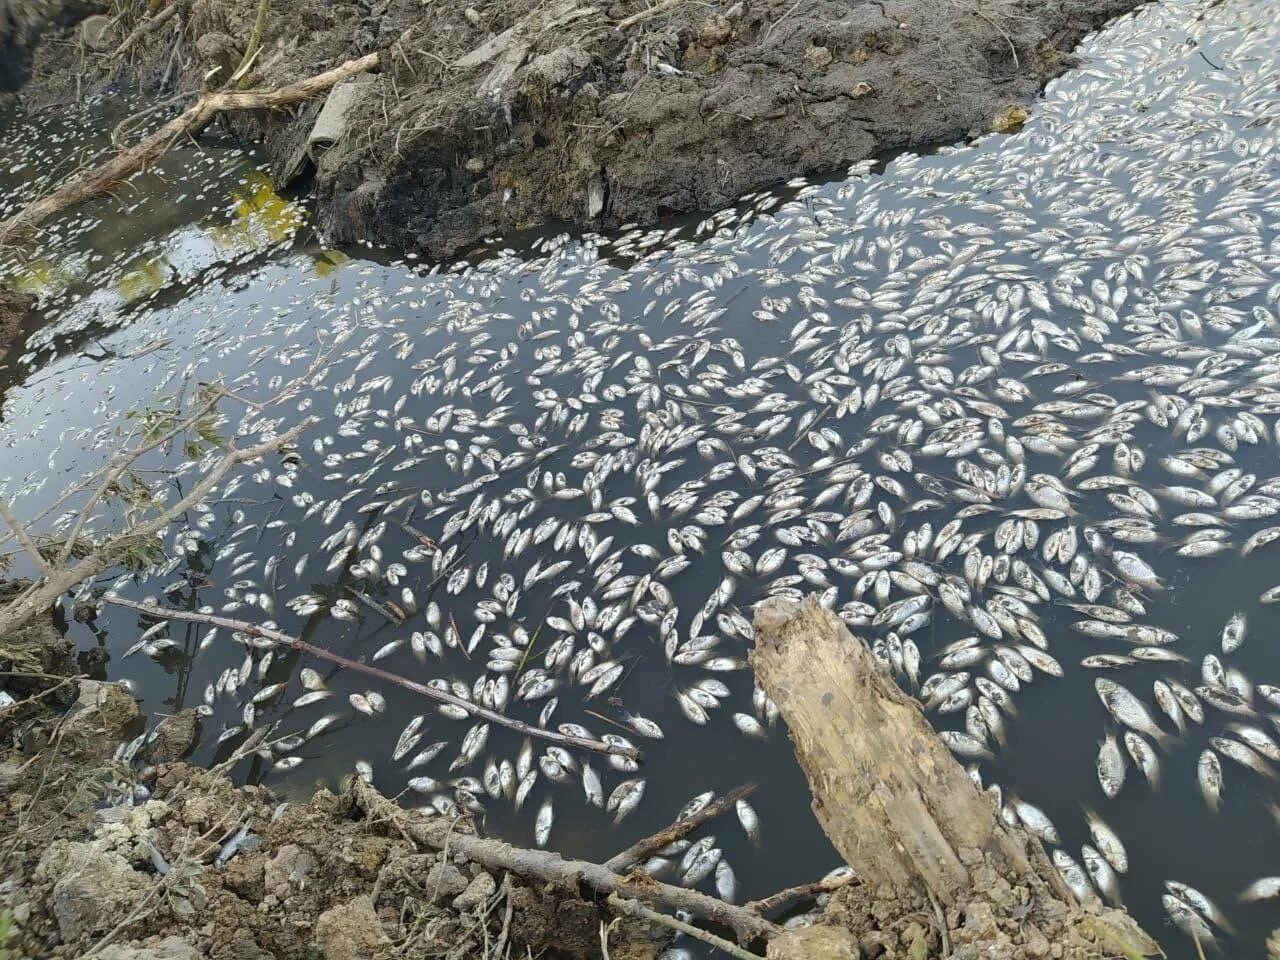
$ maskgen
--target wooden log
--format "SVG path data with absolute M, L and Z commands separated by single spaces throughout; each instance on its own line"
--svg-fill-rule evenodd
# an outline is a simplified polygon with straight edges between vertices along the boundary
M 811 599 L 801 604 L 774 598 L 761 605 L 756 616 L 756 647 L 750 658 L 759 680 L 789 725 L 796 755 L 812 786 L 814 813 L 836 849 L 867 884 L 904 890 L 921 881 L 947 906 L 963 902 L 971 887 L 960 850 L 998 852 L 1014 876 L 1031 872 L 1024 846 L 1001 825 L 992 807 L 941 742 L 915 702 L 901 691 L 863 644 L 852 637 L 842 622 Z
M 933 730 L 916 702 L 904 694 L 862 641 L 853 637 L 842 622 L 811 598 L 801 603 L 772 597 L 757 607 L 752 661 L 758 685 L 771 697 L 789 728 L 797 758 L 809 781 L 816 818 L 834 846 L 863 882 L 850 893 L 905 904 L 932 904 L 943 928 L 943 915 L 969 917 L 993 880 L 1006 889 L 1023 888 L 1052 942 L 1064 944 L 1064 957 L 1150 955 L 1159 949 L 1126 913 L 1094 903 L 1078 905 L 1036 838 L 1019 829 L 1009 829 Z M 813 957 L 818 954 L 806 943 L 772 943 L 770 957 Z M 1008 905 L 994 902 L 987 905 L 991 916 Z M 963 927 L 962 936 L 985 936 L 973 928 Z M 997 947 L 986 941 L 978 954 Z M 844 955 L 823 949 L 822 957 Z

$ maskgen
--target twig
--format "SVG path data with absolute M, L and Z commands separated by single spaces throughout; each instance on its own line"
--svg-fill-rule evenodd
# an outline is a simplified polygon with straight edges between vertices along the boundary
M 16 629 L 58 600 L 66 591 L 116 565 L 128 542 L 154 537 L 169 526 L 174 520 L 205 499 L 228 472 L 241 463 L 252 461 L 290 445 L 317 421 L 315 417 L 309 417 L 277 437 L 248 448 L 232 448 L 206 472 L 184 497 L 164 509 L 150 520 L 137 524 L 99 546 L 73 566 L 56 570 L 34 589 L 0 609 L 0 637 Z
M 750 795 L 756 788 L 755 784 L 749 783 L 735 789 L 709 804 L 700 811 L 682 820 L 678 820 L 654 834 L 639 841 L 608 860 L 604 864 L 608 869 L 621 873 L 650 855 L 692 832 L 732 808 L 738 800 Z
M 493 873 L 501 870 L 545 883 L 566 883 L 576 887 L 585 887 L 603 896 L 616 894 L 625 900 L 642 900 L 680 910 L 730 928 L 741 943 L 750 943 L 758 939 L 770 939 L 781 933 L 781 928 L 744 909 L 703 893 L 662 883 L 646 876 L 621 876 L 602 865 L 581 860 L 565 859 L 555 852 L 517 848 L 498 840 L 455 832 L 448 841 L 452 850 Z M 358 777 L 350 786 L 354 800 L 367 814 L 396 823 L 417 842 L 436 850 L 442 847 L 446 825 L 429 819 L 414 817 L 402 810 Z
M 27 533 L 23 525 L 13 513 L 6 501 L 0 498 L 0 516 L 12 531 L 15 538 L 37 567 L 43 574 L 48 575 L 53 572 L 53 568 L 41 554 L 36 546 Z
M 837 890 L 852 883 L 859 882 L 856 876 L 851 875 L 840 878 L 820 881 L 786 888 L 765 898 L 747 902 L 743 908 L 764 916 L 794 902 Z
M 228 86 L 242 87 L 253 62 L 260 51 L 262 36 L 264 32 L 266 20 L 271 4 L 271 0 L 260 0 L 254 23 L 246 49 L 238 66 L 228 82 Z
M 660 2 L 644 10 L 623 19 L 616 24 L 615 28 L 620 31 L 625 30 L 636 24 L 666 12 L 687 1 L 685 0 L 660 0 Z
M 653 910 L 634 900 L 625 899 L 615 894 L 610 894 L 607 900 L 608 905 L 620 914 L 655 923 L 699 940 L 739 960 L 765 960 L 760 955 L 750 952 L 723 938 L 697 927 Z
M 135 28 L 116 49 L 112 56 L 119 59 L 133 47 L 139 40 L 158 29 L 162 26 L 177 13 L 179 4 L 174 2 L 154 16 L 140 22 Z
M 609 934 L 613 927 L 618 921 L 616 917 L 606 925 L 605 921 L 601 920 L 599 924 L 599 938 L 602 957 L 602 960 L 612 960 L 608 944 L 608 940 Z
M 1006 41 L 1011 51 L 1015 69 L 1020 69 L 1020 65 L 1017 50 L 1013 40 L 1009 34 L 993 20 L 980 10 L 957 0 L 958 5 L 983 20 L 1000 34 Z
M 15 712 L 25 705 L 43 699 L 64 687 L 86 678 L 86 674 L 60 678 L 60 682 L 39 692 L 33 693 L 4 707 L 0 708 L 0 717 L 4 717 L 7 713 Z M 32 676 L 25 674 L 0 674 L 11 676 Z M 35 676 L 46 676 L 41 673 Z
M 459 708 L 476 717 L 514 730 L 527 736 L 543 739 L 564 746 L 605 754 L 615 754 L 639 760 L 639 751 L 634 748 L 559 733 L 507 717 L 447 692 L 408 679 L 380 668 L 343 657 L 276 630 L 250 623 L 213 615 L 170 608 L 109 595 L 103 598 L 108 603 L 133 609 L 157 618 L 205 623 L 248 635 L 263 638 L 290 647 L 313 657 L 334 663 L 346 669 L 372 676 L 441 703 Z

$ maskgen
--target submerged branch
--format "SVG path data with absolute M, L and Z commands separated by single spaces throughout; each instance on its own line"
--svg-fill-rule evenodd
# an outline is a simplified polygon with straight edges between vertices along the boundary
M 747 784 L 736 788 L 724 796 L 715 800 L 699 811 L 683 819 L 677 820 L 660 831 L 639 841 L 610 859 L 604 865 L 609 869 L 618 872 L 624 871 L 652 854 L 691 833 L 706 823 L 718 817 L 733 807 L 737 801 L 751 794 L 756 788 L 756 784 Z
M 175 609 L 108 595 L 105 602 L 137 610 L 155 618 L 204 623 L 272 641 L 350 670 L 374 677 L 441 703 L 461 709 L 478 718 L 513 730 L 528 736 L 545 740 L 561 745 L 603 754 L 613 754 L 639 760 L 639 751 L 634 748 L 587 738 L 568 735 L 538 727 L 503 715 L 449 693 L 408 679 L 381 668 L 349 659 L 277 630 L 215 615 Z

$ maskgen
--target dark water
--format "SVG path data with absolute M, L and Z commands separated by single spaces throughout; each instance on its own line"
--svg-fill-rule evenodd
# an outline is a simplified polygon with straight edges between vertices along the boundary
M 832 482 L 822 443 L 842 453 L 869 437 L 879 444 L 846 458 L 907 488 L 881 525 L 894 543 L 926 521 L 939 530 L 962 504 L 913 509 L 919 471 L 954 477 L 952 457 L 931 457 L 898 427 L 932 410 L 928 432 L 956 418 L 939 402 L 951 395 L 1003 405 L 1009 434 L 1036 433 L 1027 417 L 1082 377 L 1117 405 L 1200 390 L 1126 375 L 1164 363 L 1225 381 L 1200 397 L 1215 427 L 1245 408 L 1272 431 L 1258 445 L 1240 444 L 1231 462 L 1265 482 L 1277 476 L 1274 426 L 1280 403 L 1266 394 L 1278 349 L 1240 347 L 1239 329 L 1256 322 L 1265 338 L 1280 332 L 1277 6 L 1254 0 L 1158 4 L 1120 22 L 1085 46 L 1086 68 L 1056 82 L 1022 134 L 890 164 L 886 172 L 754 199 L 702 224 L 616 237 L 546 237 L 454 264 L 426 265 L 359 250 L 326 251 L 310 232 L 303 209 L 273 194 L 249 157 L 221 147 L 181 147 L 134 193 L 98 203 L 45 232 L 39 260 L 6 263 L 5 274 L 43 297 L 45 323 L 0 372 L 0 489 L 22 516 L 35 516 L 117 445 L 128 412 L 188 401 L 205 381 L 261 400 L 303 374 L 308 382 L 261 417 L 229 402 L 223 432 L 248 438 L 316 414 L 296 473 L 272 461 L 245 471 L 165 539 L 175 561 L 120 591 L 263 621 L 357 660 L 403 640 L 379 665 L 420 681 L 482 679 L 494 634 L 537 633 L 528 665 L 538 667 L 551 641 L 546 616 L 567 614 L 554 589 L 576 579 L 578 598 L 599 590 L 582 550 L 542 543 L 511 559 L 491 530 L 444 534 L 449 517 L 482 499 L 516 506 L 533 468 L 581 485 L 594 456 L 630 449 L 663 471 L 654 510 L 634 463 L 611 472 L 600 492 L 605 505 L 627 497 L 639 523 L 583 519 L 600 508 L 537 490 L 527 528 L 549 517 L 671 557 L 669 532 L 703 527 L 706 543 L 666 582 L 682 633 L 725 576 L 723 541 L 748 522 L 711 525 L 680 509 L 673 494 L 752 496 L 797 469 L 805 513 L 853 511 L 848 497 L 816 505 Z M 1248 882 L 1280 872 L 1280 831 L 1266 807 L 1275 786 L 1224 758 L 1223 810 L 1210 816 L 1196 788 L 1196 757 L 1232 718 L 1213 712 L 1162 757 L 1162 787 L 1153 791 L 1133 768 L 1117 800 L 1103 796 L 1093 769 L 1099 740 L 1115 726 L 1091 688 L 1096 675 L 1111 677 L 1151 703 L 1151 681 L 1173 677 L 1194 688 L 1230 614 L 1247 612 L 1250 638 L 1224 662 L 1257 683 L 1280 681 L 1274 608 L 1258 598 L 1280 579 L 1267 547 L 1242 557 L 1239 545 L 1271 520 L 1231 523 L 1232 550 L 1203 560 L 1178 556 L 1180 508 L 1165 503 L 1156 544 L 1115 544 L 1143 556 L 1164 580 L 1140 621 L 1174 631 L 1185 663 L 1146 663 L 1098 673 L 1078 665 L 1083 656 L 1127 648 L 1072 631 L 1079 614 L 1057 603 L 1037 607 L 1038 622 L 1066 675 L 1024 685 L 1006 747 L 981 775 L 1047 812 L 1074 858 L 1089 835 L 1080 808 L 1094 808 L 1124 839 L 1132 869 L 1121 881 L 1126 905 L 1174 958 L 1195 955 L 1159 903 L 1166 879 L 1192 884 L 1229 912 L 1238 934 L 1222 937 L 1224 956 L 1259 956 L 1280 906 L 1235 902 Z M 624 664 L 625 677 L 600 698 L 562 677 L 553 723 L 579 722 L 600 736 L 628 710 L 660 723 L 666 738 L 646 742 L 642 773 L 605 772 L 605 794 L 629 775 L 647 778 L 645 800 L 618 828 L 572 784 L 538 783 L 522 811 L 484 797 L 489 831 L 528 844 L 539 804 L 555 799 L 552 848 L 598 860 L 663 825 L 690 796 L 754 780 L 765 842 L 754 848 L 728 820 L 712 828 L 748 899 L 819 876 L 838 862 L 808 810 L 808 793 L 780 726 L 761 741 L 737 733 L 729 714 L 752 711 L 750 672 L 667 664 L 656 625 L 641 621 L 602 655 Z M 225 757 L 244 736 L 214 744 L 261 685 L 289 683 L 254 719 L 292 733 L 333 712 L 341 723 L 300 747 L 301 765 L 284 772 L 255 757 L 236 771 L 296 797 L 370 762 L 377 786 L 394 795 L 416 774 L 444 779 L 470 721 L 449 721 L 403 690 L 385 689 L 386 713 L 364 717 L 345 700 L 371 684 L 289 655 L 234 694 L 214 696 L 197 760 Z M 156 715 L 204 703 L 206 689 L 247 655 L 223 633 L 201 650 L 205 628 L 170 626 L 168 650 L 124 656 L 147 623 L 110 607 L 93 626 L 71 626 L 78 645 L 109 650 L 108 677 L 126 680 Z M 466 642 L 499 577 L 564 560 L 571 564 L 548 581 L 524 585 L 513 615 L 494 621 L 472 655 L 414 656 L 408 635 L 428 629 L 421 613 L 398 625 L 362 605 L 354 623 L 326 612 L 355 587 L 385 602 L 411 586 L 420 608 L 435 600 Z M 452 596 L 426 563 L 411 563 L 398 584 L 354 577 L 355 553 L 333 567 L 322 541 L 349 522 L 358 534 L 391 517 L 431 535 L 489 578 Z M 9 126 L 0 213 L 107 146 L 97 107 L 82 117 L 39 118 Z M 853 620 L 856 581 L 804 559 L 841 554 L 847 545 L 820 535 L 769 576 L 739 575 L 723 612 L 749 612 L 766 591 L 822 589 Z M 1155 465 L 1192 444 L 1142 418 L 1104 431 L 1100 465 L 1080 477 L 1109 473 L 1116 436 L 1147 456 L 1136 487 L 1184 484 Z M 427 716 L 422 743 L 451 742 L 435 761 L 410 773 L 389 758 L 402 727 L 419 712 Z M 732 691 L 703 727 L 688 722 L 672 694 L 710 676 Z M 930 674 L 936 651 L 975 630 L 939 607 L 913 635 Z M 944 382 L 928 371 L 970 371 L 1019 324 L 1026 337 L 990 377 Z M 724 440 L 729 451 L 650 443 L 658 411 L 670 427 Z M 1044 314 L 1014 319 L 1008 290 L 1035 286 L 1060 296 Z M 176 498 L 194 479 L 176 450 L 147 479 Z M 1141 320 L 1164 313 L 1201 332 L 1161 349 Z M 845 394 L 880 383 L 881 398 L 844 417 L 810 374 Z M 916 321 L 932 316 L 992 335 L 927 343 Z M 303 665 L 322 670 L 335 696 L 295 709 Z M 497 729 L 465 774 L 517 754 L 520 739 Z M 382 574 L 414 541 L 393 521 L 378 542 Z M 1117 518 L 1103 492 L 1079 492 L 1079 525 Z M 720 634 L 715 654 L 744 659 L 749 646 L 711 615 L 702 634 Z M 1063 475 L 1063 457 L 1027 448 L 1027 474 Z M 1095 440 L 1093 413 L 1062 413 L 1077 444 Z M 876 455 L 897 445 L 914 452 L 912 470 L 881 468 Z M 941 354 L 894 373 L 868 362 L 901 357 L 905 329 L 912 358 Z M 776 522 L 748 552 L 756 557 L 803 518 Z M 630 551 L 620 556 L 625 574 L 651 574 L 656 562 Z M 545 700 L 508 706 L 511 715 L 536 722 Z M 720 465 L 746 452 L 757 460 L 757 476 Z M 849 384 L 824 374 L 835 356 L 850 361 Z M 323 609 L 299 616 L 287 602 L 305 593 Z M 964 528 L 995 530 L 1000 510 Z M 1034 368 L 1051 359 L 1066 369 L 1040 377 Z M 961 713 L 934 720 L 959 730 Z M 1212 429 L 1198 447 L 1221 446 Z M 824 426 L 839 439 L 810 440 Z

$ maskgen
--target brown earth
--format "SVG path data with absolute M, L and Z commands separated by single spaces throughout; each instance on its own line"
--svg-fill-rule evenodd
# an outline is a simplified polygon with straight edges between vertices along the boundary
M 0 359 L 2 359 L 20 332 L 23 324 L 34 303 L 34 298 L 27 295 L 14 292 L 0 284 Z
M 762 0 L 657 3 L 657 14 L 628 23 L 651 6 L 647 0 L 417 0 L 273 0 L 266 19 L 262 48 L 247 78 L 257 88 L 293 81 L 367 52 L 385 51 L 382 72 L 330 95 L 347 101 L 319 142 L 307 147 L 322 105 L 228 121 L 245 139 L 263 139 L 278 183 L 290 183 L 314 168 L 320 225 L 334 242 L 360 240 L 444 256 L 484 237 L 556 220 L 602 228 L 655 220 L 671 212 L 721 208 L 746 194 L 798 175 L 829 175 L 883 151 L 925 147 L 1016 125 L 1008 108 L 1031 103 L 1045 82 L 1074 63 L 1068 52 L 1085 33 L 1138 4 L 1137 0 Z M 40 103 L 93 74 L 155 91 L 223 84 L 236 72 L 252 36 L 258 0 L 179 0 L 179 13 L 121 58 L 86 53 L 84 42 L 45 46 L 35 65 L 40 81 L 27 97 Z M 117 30 L 126 33 L 148 0 L 136 0 Z
M 10 923 L 0 958 L 97 956 L 101 960 L 339 960 L 413 958 L 496 960 L 524 956 L 597 958 L 603 909 L 578 897 L 577 891 L 538 887 L 489 873 L 457 856 L 426 851 L 409 839 L 406 828 L 422 816 L 406 811 L 395 823 L 371 818 L 353 793 L 321 790 L 307 803 L 284 804 L 263 787 L 237 787 L 219 770 L 205 770 L 174 760 L 189 751 L 198 726 L 191 712 L 162 720 L 142 748 L 140 764 L 113 760 L 117 745 L 141 734 L 145 724 L 133 699 L 118 685 L 51 675 L 68 668 L 70 647 L 47 619 L 0 641 L 0 689 L 19 699 L 0 698 L 0 930 Z M 658 943 L 648 925 L 629 920 L 613 926 L 609 939 L 614 960 L 654 960 Z M 446 834 L 473 833 L 471 821 L 434 818 L 426 829 Z M 229 858 L 228 839 L 243 837 Z

